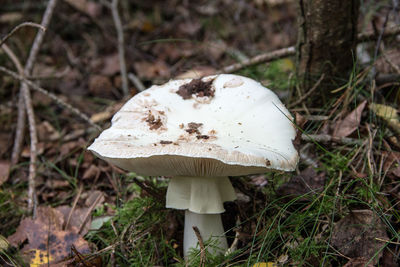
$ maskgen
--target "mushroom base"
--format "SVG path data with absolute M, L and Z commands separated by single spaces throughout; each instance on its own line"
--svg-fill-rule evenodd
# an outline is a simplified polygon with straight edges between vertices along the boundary
M 207 176 L 193 177 L 178 176 L 171 178 L 168 187 L 166 199 L 166 207 L 170 208 L 188 210 L 195 213 L 202 214 L 219 214 L 224 212 L 223 202 L 232 201 L 236 200 L 236 194 L 232 185 L 228 177 L 205 177 Z
M 193 229 L 193 225 L 197 227 L 208 251 L 213 254 L 220 253 L 224 253 L 227 249 L 227 242 L 224 231 L 220 214 L 200 214 L 196 213 L 186 210 L 185 213 L 184 240 L 184 256 L 187 257 L 191 248 L 195 248 L 198 244 L 198 239 Z

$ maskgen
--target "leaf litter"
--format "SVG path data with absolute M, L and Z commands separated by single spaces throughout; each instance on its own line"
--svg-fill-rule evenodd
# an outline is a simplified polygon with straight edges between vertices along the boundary
M 42 264 L 53 263 L 68 259 L 71 253 L 71 247 L 74 246 L 81 254 L 86 254 L 91 252 L 88 242 L 79 234 L 76 228 L 72 227 L 67 230 L 63 230 L 64 218 L 63 214 L 56 209 L 49 207 L 41 206 L 37 208 L 37 215 L 36 219 L 26 218 L 22 220 L 15 233 L 8 238 L 8 240 L 12 245 L 17 247 L 22 246 L 21 253 L 31 264 L 37 263 Z

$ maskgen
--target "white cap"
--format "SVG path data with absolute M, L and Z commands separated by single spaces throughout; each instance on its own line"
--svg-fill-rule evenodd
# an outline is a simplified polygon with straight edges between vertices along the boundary
M 264 172 L 270 169 L 289 171 L 294 170 L 298 160 L 298 154 L 292 142 L 296 133 L 292 120 L 292 116 L 273 92 L 252 79 L 236 75 L 221 74 L 216 76 L 207 76 L 202 79 L 204 87 L 209 81 L 209 96 L 201 96 L 204 92 L 194 93 L 188 100 L 177 93 L 181 86 L 198 80 L 173 80 L 161 86 L 153 86 L 130 99 L 112 119 L 112 126 L 101 134 L 89 148 L 99 157 L 127 170 L 146 175 L 193 176 L 233 176 Z
M 145 175 L 184 176 L 204 176 L 211 177 L 234 176 L 265 172 L 271 169 L 290 171 L 295 169 L 298 161 L 298 154 L 292 142 L 296 134 L 291 115 L 274 93 L 254 80 L 236 75 L 222 74 L 196 79 L 173 80 L 161 86 L 154 86 L 134 96 L 113 117 L 111 127 L 103 132 L 89 148 L 96 155 L 124 169 Z M 222 197 L 222 201 L 232 199 L 232 189 L 228 197 Z

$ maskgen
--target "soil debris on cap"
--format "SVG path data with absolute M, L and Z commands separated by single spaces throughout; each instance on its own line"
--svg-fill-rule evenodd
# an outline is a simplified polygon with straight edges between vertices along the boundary
M 197 129 L 199 128 L 204 124 L 200 123 L 197 123 L 192 122 L 188 123 L 188 129 L 186 129 L 184 130 L 190 134 L 196 133 L 196 134 L 200 135 L 200 131 Z
M 174 142 L 170 141 L 166 141 L 162 140 L 161 139 L 160 144 L 171 144 Z
M 199 139 L 208 139 L 211 138 L 207 135 L 197 135 L 196 138 Z
M 159 129 L 162 125 L 162 123 L 160 117 L 156 118 L 155 117 L 150 111 L 146 119 L 146 121 L 150 127 L 149 129 L 151 130 L 155 130 Z
M 179 87 L 179 89 L 176 93 L 186 100 L 192 98 L 193 93 L 194 94 L 198 97 L 202 97 L 206 96 L 209 97 L 213 97 L 214 95 L 214 90 L 211 85 L 213 81 L 213 79 L 209 81 L 205 82 L 201 80 L 201 78 L 197 79 L 194 79 L 190 82 Z

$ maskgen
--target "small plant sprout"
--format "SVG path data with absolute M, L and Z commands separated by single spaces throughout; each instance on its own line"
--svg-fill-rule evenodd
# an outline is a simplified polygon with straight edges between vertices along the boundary
M 88 149 L 101 158 L 124 169 L 144 175 L 157 176 L 163 175 L 172 177 L 169 183 L 166 199 L 167 208 L 185 210 L 184 255 L 188 255 L 189 250 L 197 246 L 198 240 L 192 227 L 197 226 L 204 242 L 212 238 L 217 245 L 208 248 L 210 252 L 222 253 L 228 248 L 220 215 L 224 211 L 223 202 L 236 200 L 236 195 L 228 176 L 236 176 L 266 172 L 272 169 L 287 171 L 294 170 L 298 161 L 298 154 L 292 142 L 296 134 L 291 115 L 274 93 L 254 80 L 242 76 L 221 74 L 197 79 L 172 80 L 162 86 L 154 86 L 134 96 L 113 117 L 111 127 L 102 133 Z

